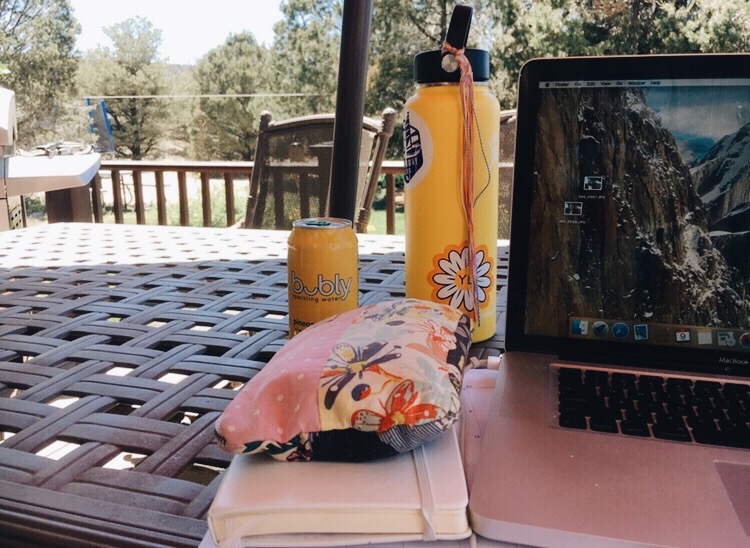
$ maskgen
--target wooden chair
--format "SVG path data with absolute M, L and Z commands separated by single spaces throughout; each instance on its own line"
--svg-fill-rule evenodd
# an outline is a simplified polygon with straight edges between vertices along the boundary
M 271 112 L 262 113 L 245 219 L 243 228 L 291 229 L 294 219 L 328 215 L 328 211 L 335 114 L 313 115 L 274 122 Z M 355 228 L 357 232 L 366 232 L 382 163 L 395 122 L 396 112 L 390 108 L 383 111 L 381 119 L 363 118 L 361 150 L 357 193 Z

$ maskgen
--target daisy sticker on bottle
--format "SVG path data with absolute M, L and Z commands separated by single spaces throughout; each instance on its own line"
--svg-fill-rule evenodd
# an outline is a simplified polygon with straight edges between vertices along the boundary
M 468 246 L 465 241 L 461 246 L 447 246 L 442 255 L 436 256 L 433 260 L 433 269 L 428 276 L 429 282 L 432 287 L 432 299 L 436 302 L 445 303 L 466 313 L 474 311 L 474 290 L 471 278 L 471 269 L 469 263 L 470 254 Z M 477 247 L 475 259 L 477 266 L 476 295 L 479 302 L 479 308 L 485 307 L 488 299 L 487 291 L 493 284 L 492 274 L 493 270 L 492 259 L 487 252 L 487 246 L 481 245 Z

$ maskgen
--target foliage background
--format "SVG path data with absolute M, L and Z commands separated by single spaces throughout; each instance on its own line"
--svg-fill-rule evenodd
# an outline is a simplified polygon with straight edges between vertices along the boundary
M 0 72 L 0 85 L 16 91 L 19 137 L 30 136 L 36 141 L 43 142 L 52 138 L 62 127 L 69 128 L 74 132 L 81 130 L 81 125 L 75 121 L 78 117 L 67 108 L 68 101 L 75 91 L 75 77 L 79 62 L 75 50 L 75 39 L 81 28 L 73 17 L 68 0 L 0 0 L 0 60 L 6 70 Z
M 276 119 L 334 110 L 343 0 L 284 0 L 280 6 L 284 19 L 274 26 L 275 40 L 269 48 L 259 44 L 250 33 L 231 34 L 224 43 L 205 55 L 195 66 L 167 65 L 159 54 L 161 34 L 148 20 L 138 17 L 105 29 L 113 46 L 80 53 L 73 48 L 80 29 L 71 12 L 68 0 L 0 0 L 0 61 L 9 71 L 0 71 L 0 84 L 16 91 L 19 121 L 19 146 L 27 147 L 53 140 L 95 140 L 89 134 L 85 97 L 105 96 L 119 157 L 137 159 L 181 158 L 200 160 L 252 160 L 260 112 L 271 109 Z M 542 56 L 635 54 L 694 52 L 727 52 L 750 51 L 750 0 L 477 0 L 468 46 L 489 49 L 494 67 L 491 86 L 504 108 L 514 108 L 518 73 L 525 60 Z M 387 106 L 400 111 L 412 90 L 412 64 L 414 53 L 441 45 L 454 3 L 446 0 L 374 0 L 366 106 L 366 114 L 375 117 Z M 389 158 L 400 158 L 401 138 L 392 138 Z

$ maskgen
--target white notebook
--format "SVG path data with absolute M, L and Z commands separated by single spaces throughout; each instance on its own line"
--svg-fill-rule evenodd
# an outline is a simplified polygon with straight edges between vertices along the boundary
M 368 463 L 279 462 L 265 455 L 237 455 L 227 469 L 208 514 L 208 525 L 214 541 L 219 546 L 329 546 L 419 540 L 453 540 L 467 538 L 471 533 L 467 517 L 468 494 L 456 432 L 453 428 L 439 438 L 409 453 Z

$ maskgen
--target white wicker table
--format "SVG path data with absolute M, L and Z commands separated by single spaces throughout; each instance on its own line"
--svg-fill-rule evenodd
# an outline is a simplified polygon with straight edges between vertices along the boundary
M 55 224 L 0 233 L 0 527 L 7 542 L 38 544 L 198 546 L 206 531 L 205 515 L 230 457 L 214 444 L 213 423 L 241 385 L 251 378 L 287 340 L 286 232 L 273 231 L 92 224 Z M 360 235 L 360 304 L 404 295 L 403 237 Z M 498 275 L 498 333 L 490 340 L 471 348 L 478 357 L 502 353 L 508 247 L 501 241 Z

